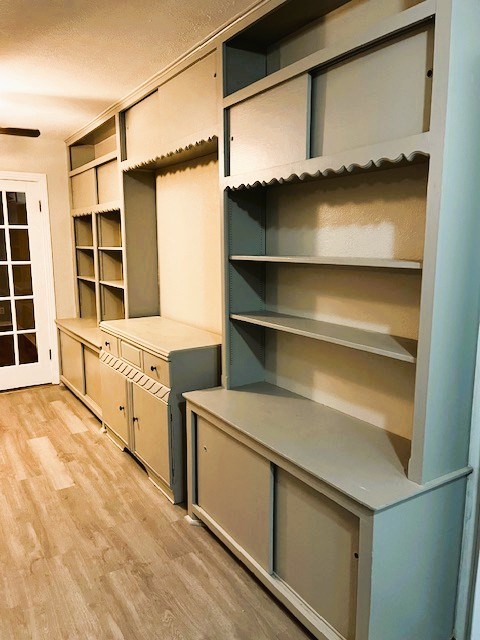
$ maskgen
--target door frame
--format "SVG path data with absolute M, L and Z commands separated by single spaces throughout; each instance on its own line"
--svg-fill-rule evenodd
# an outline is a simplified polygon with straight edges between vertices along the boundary
M 56 316 L 54 275 L 49 203 L 48 194 L 47 178 L 46 174 L 23 172 L 0 171 L 0 180 L 6 180 L 35 183 L 38 189 L 40 210 L 39 214 L 41 222 L 43 247 L 44 248 L 45 282 L 46 303 L 48 315 L 48 332 L 50 340 L 51 358 L 51 380 L 52 384 L 60 384 L 59 354 L 57 332 L 55 321 Z

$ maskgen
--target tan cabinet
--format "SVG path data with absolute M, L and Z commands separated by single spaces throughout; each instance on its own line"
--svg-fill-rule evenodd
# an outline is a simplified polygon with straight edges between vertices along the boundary
M 133 451 L 140 460 L 146 464 L 153 473 L 161 478 L 167 485 L 171 484 L 169 441 L 169 416 L 168 405 L 162 400 L 157 398 L 136 384 L 132 384 L 132 395 Z
M 102 413 L 103 421 L 112 432 L 128 447 L 129 441 L 128 407 L 127 402 L 127 383 L 125 377 L 120 373 L 100 362 L 101 372 L 102 388 L 103 392 L 102 397 Z
M 268 461 L 232 438 L 200 416 L 197 419 L 197 501 L 199 506 L 223 529 L 255 560 L 265 569 L 270 569 L 270 524 L 271 468 Z
M 193 388 L 206 388 L 218 385 L 219 337 L 174 321 L 159 317 L 144 317 L 102 323 L 103 344 L 108 343 L 101 352 L 104 423 L 108 434 L 121 448 L 127 448 L 144 466 L 151 481 L 175 504 L 185 501 L 185 453 L 186 449 L 183 392 Z M 113 345 L 118 346 L 118 355 L 113 354 Z M 120 405 L 126 406 L 126 411 L 119 412 Z
M 65 333 L 60 332 L 60 343 L 61 361 L 62 377 L 76 390 L 83 395 L 84 392 L 84 374 L 83 361 L 82 344 Z
M 99 361 L 99 354 L 101 342 L 100 332 L 94 319 L 69 319 L 57 320 L 61 366 L 61 380 L 97 417 L 101 419 L 101 391 Z

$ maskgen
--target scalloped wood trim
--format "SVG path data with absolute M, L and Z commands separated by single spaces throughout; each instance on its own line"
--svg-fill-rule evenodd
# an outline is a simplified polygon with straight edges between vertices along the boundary
M 223 179 L 223 186 L 234 190 L 311 180 L 391 168 L 397 166 L 428 161 L 430 156 L 429 133 L 424 133 L 412 137 L 346 151 L 332 156 L 314 158 L 281 166 L 274 167 L 236 176 L 230 176 Z
M 83 208 L 76 209 L 72 209 L 71 214 L 74 217 L 80 217 L 93 214 L 94 213 L 104 213 L 112 211 L 120 210 L 121 206 L 120 201 L 115 201 Z
M 155 397 L 167 403 L 168 403 L 170 392 L 169 388 L 154 380 L 128 363 L 106 351 L 102 350 L 100 354 L 100 361 L 123 375 L 129 380 L 135 383 Z
M 218 147 L 218 136 L 214 135 L 205 139 L 186 145 L 166 154 L 147 159 L 137 159 L 127 160 L 121 163 L 122 170 L 126 172 L 136 170 L 151 170 L 165 167 L 208 155 L 217 151 Z

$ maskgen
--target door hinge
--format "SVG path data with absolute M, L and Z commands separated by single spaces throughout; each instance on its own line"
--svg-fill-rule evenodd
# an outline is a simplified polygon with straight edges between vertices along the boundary
M 40 199 L 39 201 L 39 209 L 41 213 L 42 211 L 42 203 Z

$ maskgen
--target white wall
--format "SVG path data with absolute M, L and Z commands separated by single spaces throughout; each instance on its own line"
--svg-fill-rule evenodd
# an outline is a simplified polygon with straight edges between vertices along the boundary
M 65 143 L 59 139 L 41 137 L 37 139 L 4 136 L 0 136 L 0 171 L 29 172 L 47 174 L 52 241 L 57 317 L 71 317 L 75 315 L 73 264 L 70 221 L 66 153 Z
M 212 155 L 174 166 L 157 174 L 157 213 L 160 293 L 160 308 L 162 316 L 212 332 L 222 333 L 221 224 L 218 167 L 217 155 Z

